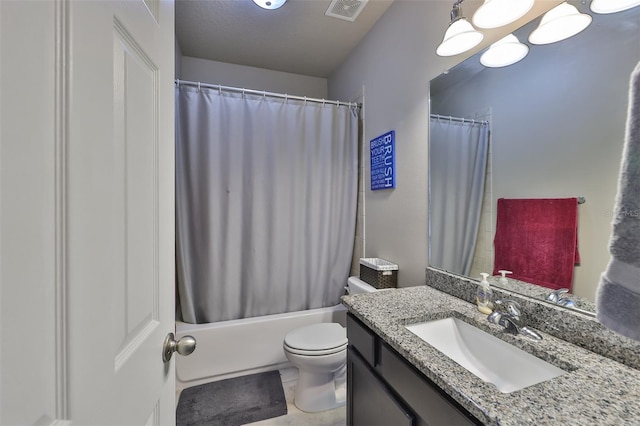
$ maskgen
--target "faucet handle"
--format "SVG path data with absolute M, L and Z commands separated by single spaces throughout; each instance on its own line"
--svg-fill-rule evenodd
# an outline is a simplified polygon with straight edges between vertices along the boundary
M 496 310 L 495 309 L 492 313 L 487 316 L 487 320 L 492 323 L 497 324 L 499 324 L 502 317 L 502 314 L 500 313 Z
M 575 308 L 576 306 L 575 302 L 573 300 L 566 298 L 560 298 L 557 302 L 558 305 L 570 308 Z
M 560 299 L 561 295 L 565 294 L 569 292 L 569 288 L 561 288 L 550 292 L 546 297 L 546 301 L 556 302 Z
M 507 313 L 515 317 L 519 317 L 521 313 L 521 308 L 519 304 L 515 300 L 509 299 L 497 299 L 494 303 L 496 310 L 502 312 Z

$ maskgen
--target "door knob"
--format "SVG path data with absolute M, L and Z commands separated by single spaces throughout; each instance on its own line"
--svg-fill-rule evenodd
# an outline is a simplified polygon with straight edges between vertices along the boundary
M 184 336 L 180 339 L 176 341 L 173 333 L 169 333 L 166 337 L 164 341 L 163 348 L 163 361 L 168 362 L 172 357 L 174 351 L 183 356 L 186 356 L 190 354 L 195 350 L 196 346 L 196 339 L 191 336 Z

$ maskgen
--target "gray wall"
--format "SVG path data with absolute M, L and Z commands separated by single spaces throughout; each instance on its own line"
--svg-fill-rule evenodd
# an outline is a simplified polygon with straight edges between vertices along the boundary
M 447 2 L 412 2 L 396 0 L 344 64 L 329 78 L 329 98 L 348 98 L 364 86 L 364 164 L 365 168 L 364 187 L 365 202 L 364 225 L 364 257 L 379 257 L 399 264 L 399 286 L 424 284 L 427 261 L 427 139 L 429 106 L 428 95 L 430 78 L 440 73 L 430 61 L 430 52 L 435 50 L 441 30 L 433 30 L 431 36 L 428 28 L 438 20 L 435 16 L 440 15 L 445 30 L 451 5 Z M 395 130 L 396 142 L 396 189 L 370 191 L 368 141 L 391 130 Z
M 181 63 L 181 79 L 228 86 L 300 96 L 304 96 L 322 99 L 327 97 L 327 79 L 264 69 L 196 58 L 183 56 Z
M 174 60 L 175 68 L 175 72 L 174 77 L 177 79 L 181 78 L 182 60 L 182 55 L 180 46 L 178 41 L 176 37 L 174 45 L 175 51 L 175 62 Z

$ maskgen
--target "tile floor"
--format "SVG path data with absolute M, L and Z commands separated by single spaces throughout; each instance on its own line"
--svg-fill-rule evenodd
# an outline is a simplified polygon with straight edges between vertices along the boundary
M 287 404 L 287 415 L 248 424 L 251 426 L 346 426 L 346 407 L 344 406 L 335 409 L 317 413 L 307 413 L 300 410 L 294 405 L 293 400 L 297 378 L 297 368 L 287 368 L 280 371 Z

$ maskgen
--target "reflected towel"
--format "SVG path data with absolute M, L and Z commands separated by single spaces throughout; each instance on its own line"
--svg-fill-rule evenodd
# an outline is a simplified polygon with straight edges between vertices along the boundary
M 600 281 L 596 296 L 596 311 L 598 320 L 604 325 L 614 331 L 640 342 L 640 62 L 631 75 L 626 133 L 619 179 L 612 233 L 609 247 L 612 258 Z
M 511 278 L 536 284 L 553 289 L 565 288 L 572 289 L 574 266 L 579 260 L 577 245 L 577 198 L 547 199 L 501 199 L 497 202 L 497 222 L 494 242 L 495 254 L 493 275 L 498 275 L 501 269 L 513 271 Z

